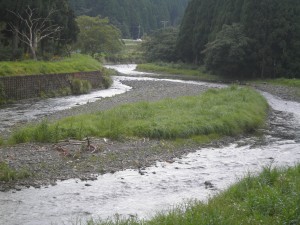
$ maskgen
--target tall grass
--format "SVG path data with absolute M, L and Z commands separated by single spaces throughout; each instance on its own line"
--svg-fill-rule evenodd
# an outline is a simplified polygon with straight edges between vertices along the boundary
M 225 79 L 216 75 L 212 75 L 204 72 L 204 68 L 196 67 L 192 65 L 183 64 L 165 63 L 148 63 L 146 64 L 138 64 L 137 69 L 137 70 L 151 72 L 157 72 L 161 73 L 179 75 L 183 75 L 194 76 L 200 79 L 210 81 L 219 81 L 223 79 Z
M 300 165 L 294 167 L 282 169 L 276 168 L 272 169 L 269 167 L 264 168 L 261 174 L 257 176 L 249 175 L 236 184 L 232 185 L 228 190 L 212 198 L 206 203 L 195 201 L 187 203 L 177 207 L 165 214 L 159 214 L 150 220 L 146 221 L 135 219 L 119 219 L 115 221 L 111 220 L 103 221 L 98 221 L 89 220 L 88 225 L 111 225 L 115 224 L 122 225 L 136 225 L 140 224 L 147 225 L 206 225 L 210 224 L 221 225 L 293 225 L 300 224 Z
M 31 60 L 12 62 L 3 62 L 5 61 L 0 62 L 0 76 L 6 76 L 27 75 L 44 74 L 67 73 L 83 71 L 95 71 L 101 69 L 101 64 L 90 56 L 78 54 L 74 54 L 71 58 L 66 58 L 53 61 L 35 61 Z
M 246 88 L 239 88 L 234 86 L 230 88 L 220 90 L 212 89 L 201 95 L 197 96 L 182 97 L 175 99 L 168 99 L 153 103 L 145 102 L 123 105 L 107 111 L 102 111 L 97 113 L 77 116 L 66 118 L 55 123 L 47 123 L 46 121 L 38 125 L 24 128 L 14 133 L 11 139 L 11 143 L 18 143 L 31 141 L 44 142 L 54 142 L 60 139 L 71 138 L 75 138 L 80 139 L 87 136 L 107 137 L 116 139 L 129 136 L 146 137 L 160 139 L 190 138 L 201 135 L 207 136 L 216 134 L 220 136 L 227 135 L 236 135 L 245 132 L 250 132 L 263 125 L 265 120 L 266 115 L 267 103 L 263 97 L 253 90 Z

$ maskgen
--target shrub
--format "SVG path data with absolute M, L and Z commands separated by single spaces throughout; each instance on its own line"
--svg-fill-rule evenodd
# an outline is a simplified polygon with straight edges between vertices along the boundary
M 108 89 L 113 83 L 113 81 L 111 77 L 107 74 L 104 74 L 103 77 L 103 84 L 104 88 Z
M 72 79 L 71 80 L 71 88 L 72 94 L 77 95 L 89 93 L 91 90 L 92 86 L 90 82 L 85 80 L 81 80 L 76 78 Z

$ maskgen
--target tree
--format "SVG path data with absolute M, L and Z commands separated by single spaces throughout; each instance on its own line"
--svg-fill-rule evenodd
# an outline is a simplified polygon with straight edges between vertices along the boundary
M 209 55 L 224 58 L 227 64 L 226 71 L 234 60 L 235 65 L 244 64 L 244 56 L 226 59 L 222 54 L 230 56 L 232 48 L 242 50 L 238 55 L 244 51 L 242 46 L 236 48 L 231 37 L 227 36 L 221 37 L 219 32 L 224 28 L 224 25 L 233 26 L 225 28 L 227 31 L 234 30 L 233 24 L 238 23 L 243 27 L 243 37 L 251 39 L 251 48 L 248 53 L 250 57 L 248 75 L 264 78 L 284 76 L 291 77 L 299 77 L 300 63 L 300 0 L 195 0 L 191 0 L 186 11 L 180 28 L 177 46 L 177 52 L 180 59 L 186 62 L 195 63 L 203 63 L 204 57 L 208 67 L 213 70 L 220 70 L 225 69 L 225 64 Z M 222 68 L 212 68 L 213 64 L 222 66 Z M 231 72 L 236 73 L 236 66 L 233 66 Z
M 138 38 L 138 32 L 145 33 L 149 33 L 162 27 L 161 21 L 166 20 L 170 22 L 170 24 L 174 26 L 179 24 L 185 9 L 189 0 L 84 0 L 70 0 L 70 2 L 77 15 L 97 16 L 101 14 L 101 17 L 108 17 L 112 24 L 122 31 L 122 36 L 125 38 Z
M 222 75 L 233 77 L 239 77 L 243 78 L 245 74 L 249 73 L 248 69 L 251 64 L 250 53 L 251 39 L 246 36 L 243 29 L 243 26 L 239 24 L 234 24 L 232 25 L 224 25 L 221 31 L 217 35 L 215 40 L 207 44 L 205 50 L 201 52 L 205 55 L 205 60 L 204 60 L 206 68 L 215 73 Z
M 145 57 L 148 61 L 175 61 L 176 59 L 175 49 L 178 33 L 178 29 L 170 27 L 169 28 L 157 30 L 152 34 L 142 43 L 142 48 L 144 49 L 145 55 L 144 53 Z
M 110 24 L 108 18 L 93 17 L 85 16 L 81 16 L 77 18 L 77 22 L 79 26 L 80 32 L 78 36 L 77 47 L 84 53 L 90 54 L 92 55 L 96 53 L 101 53 L 109 55 L 110 54 L 116 53 L 122 49 L 123 45 L 121 41 L 121 33 L 119 29 Z
M 12 23 L 9 24 L 13 32 L 15 32 L 20 35 L 20 40 L 24 43 L 29 46 L 33 60 L 37 60 L 36 52 L 38 47 L 38 43 L 45 38 L 53 38 L 55 34 L 61 31 L 62 27 L 51 23 L 51 16 L 55 13 L 54 9 L 49 11 L 47 16 L 44 18 L 37 14 L 35 9 L 31 9 L 29 5 L 25 11 L 25 16 L 22 16 L 21 14 L 11 11 L 16 17 L 20 19 L 22 25 L 24 26 L 21 31 L 18 27 Z

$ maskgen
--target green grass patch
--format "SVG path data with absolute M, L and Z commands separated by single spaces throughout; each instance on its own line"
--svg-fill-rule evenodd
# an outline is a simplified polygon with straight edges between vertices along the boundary
M 193 65 L 182 64 L 166 63 L 149 63 L 145 64 L 139 64 L 136 69 L 140 71 L 155 72 L 163 73 L 167 74 L 182 75 L 194 76 L 202 80 L 213 81 L 217 81 L 222 80 L 222 78 L 216 75 L 212 75 L 204 72 L 204 69 L 201 67 L 197 67 Z
M 291 79 L 281 78 L 277 78 L 279 79 L 275 79 L 271 80 L 271 79 L 263 81 L 265 82 L 276 85 L 286 86 L 291 87 L 300 88 L 300 79 Z
M 147 137 L 155 139 L 180 139 L 195 138 L 198 136 L 217 136 L 236 135 L 245 132 L 250 132 L 263 125 L 266 117 L 266 112 L 268 107 L 267 103 L 263 97 L 252 89 L 234 86 L 224 89 L 212 89 L 198 96 L 190 96 L 173 99 L 167 99 L 156 102 L 143 102 L 132 104 L 126 104 L 107 111 L 70 117 L 66 118 L 54 123 L 49 123 L 45 121 L 39 125 L 29 126 L 15 132 L 10 139 L 10 143 L 18 143 L 34 141 L 37 142 L 55 142 L 62 139 L 69 138 L 81 139 L 87 136 L 105 137 L 117 139 L 124 137 Z
M 282 169 L 265 167 L 259 176 L 249 175 L 236 184 L 232 185 L 228 190 L 210 199 L 207 204 L 196 201 L 192 201 L 177 207 L 165 214 L 159 214 L 150 220 L 144 221 L 133 218 L 127 220 L 117 217 L 113 220 L 99 221 L 90 220 L 87 224 L 92 225 L 111 225 L 115 224 L 122 225 L 136 225 L 140 224 L 147 225 L 206 225 L 210 224 L 223 225 L 239 225 L 286 224 L 293 225 L 300 224 L 300 165 L 294 167 Z
M 1 162 L 0 163 L 0 181 L 4 181 L 7 182 L 9 181 L 22 179 L 26 178 L 30 176 L 30 174 L 26 169 L 22 169 L 18 170 L 10 168 L 10 166 L 5 163 Z
M 0 62 L 0 76 L 6 76 L 27 75 L 46 74 L 67 73 L 78 72 L 91 71 L 95 71 L 100 70 L 101 64 L 96 60 L 91 57 L 92 56 L 77 54 L 75 54 L 68 58 L 59 59 L 54 61 L 35 61 L 31 60 L 11 62 L 10 61 L 4 62 L 5 61 Z

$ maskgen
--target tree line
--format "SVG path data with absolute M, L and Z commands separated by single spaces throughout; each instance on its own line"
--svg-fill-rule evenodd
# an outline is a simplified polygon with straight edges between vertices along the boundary
M 236 76 L 270 78 L 281 77 L 300 77 L 300 0 L 252 0 L 191 0 L 188 5 L 183 18 L 180 28 L 176 46 L 176 50 L 177 60 L 181 60 L 188 63 L 205 64 L 207 69 L 215 73 L 227 76 Z
M 53 0 L 49 1 L 41 0 L 0 0 L 0 60 L 11 60 L 31 58 L 35 59 L 40 58 L 45 59 L 49 59 L 56 55 L 65 55 L 74 50 L 93 55 L 97 54 L 99 56 L 114 54 L 122 48 L 121 38 L 140 38 L 147 33 L 158 28 L 172 26 L 179 23 L 180 19 L 189 0 Z
M 108 17 L 115 26 L 120 29 L 124 38 L 133 38 L 135 39 L 140 38 L 147 33 L 149 34 L 151 31 L 156 30 L 165 26 L 174 26 L 179 24 L 189 0 L 70 0 L 70 3 L 77 15 L 86 15 L 94 17 L 95 16 Z

